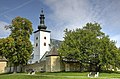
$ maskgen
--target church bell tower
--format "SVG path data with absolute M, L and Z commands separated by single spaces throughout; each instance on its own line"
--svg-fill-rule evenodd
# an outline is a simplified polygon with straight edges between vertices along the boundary
M 48 50 L 49 52 L 50 38 L 50 33 L 52 32 L 47 30 L 47 26 L 45 24 L 45 20 L 44 22 L 45 18 L 44 13 L 42 9 L 39 19 L 40 17 L 40 24 L 38 26 L 38 30 L 34 32 L 34 53 L 33 62 L 38 62 L 36 61 L 40 62 L 39 61 Z

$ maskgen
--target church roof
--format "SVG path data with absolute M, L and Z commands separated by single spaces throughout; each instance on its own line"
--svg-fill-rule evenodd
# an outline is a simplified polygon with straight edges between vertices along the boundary
M 42 9 L 41 12 L 39 19 L 40 17 L 40 24 L 38 26 L 38 30 L 33 33 L 35 33 L 41 31 L 48 32 L 52 32 L 47 30 L 46 31 L 47 27 L 45 24 L 45 20 L 44 22 L 45 18 L 43 11 Z
M 41 31 L 46 32 L 52 32 L 47 30 L 38 29 L 37 31 L 34 31 L 34 33 Z
M 8 60 L 4 57 L 0 56 L 0 61 L 6 61 Z
M 59 56 L 57 49 L 58 48 L 53 47 L 50 51 L 46 57 L 51 56 Z
M 46 26 L 44 21 L 45 17 L 42 9 L 40 16 L 40 25 L 38 25 L 38 29 L 41 30 L 39 29 L 46 30 L 47 28 L 47 26 Z

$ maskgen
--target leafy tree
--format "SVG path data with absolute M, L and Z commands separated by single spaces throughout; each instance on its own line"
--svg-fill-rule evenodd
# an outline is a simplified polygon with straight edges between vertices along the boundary
M 104 35 L 106 34 L 101 31 L 101 29 L 100 24 L 96 23 L 92 24 L 93 23 L 87 23 L 86 26 L 84 26 L 81 30 L 80 28 L 75 30 L 70 30 L 66 29 L 65 31 L 65 35 L 64 40 L 61 45 L 59 49 L 60 55 L 64 58 L 70 59 L 74 59 L 79 60 L 81 65 L 85 63 L 89 64 L 89 69 L 96 71 L 100 71 L 102 65 L 102 67 L 107 67 L 109 65 L 116 66 L 119 64 L 116 65 L 116 61 L 117 61 L 120 55 L 119 54 L 118 48 L 115 46 L 115 42 L 110 40 L 109 37 L 110 36 Z
M 7 58 L 8 62 L 8 66 L 10 67 L 10 73 L 11 71 L 11 64 L 12 66 L 11 60 L 12 56 L 14 53 L 15 48 L 14 39 L 11 37 L 6 37 L 8 38 L 4 38 L 0 39 L 0 56 Z
M 14 51 L 14 46 L 15 48 L 14 43 L 14 39 L 11 37 L 6 37 L 8 38 L 4 38 L 0 39 L 0 56 L 3 56 L 9 59 L 12 57 L 10 57 L 11 55 Z
M 32 28 L 32 24 L 28 19 L 20 17 L 15 17 L 17 18 L 13 19 L 11 25 L 10 25 L 6 28 L 9 28 L 11 31 L 10 37 L 12 37 L 14 41 L 14 50 L 12 54 L 9 56 L 11 56 L 10 60 L 14 65 L 14 71 L 15 73 L 18 65 L 23 65 L 27 63 L 29 59 L 33 49 L 32 45 L 29 39 L 30 39 L 30 35 L 31 35 L 33 30 Z

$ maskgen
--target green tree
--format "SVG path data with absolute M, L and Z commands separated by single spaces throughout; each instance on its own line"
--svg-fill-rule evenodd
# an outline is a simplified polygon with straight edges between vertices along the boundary
M 61 45 L 59 49 L 60 55 L 64 58 L 70 59 L 74 59 L 79 60 L 81 65 L 83 65 L 85 63 L 89 64 L 89 69 L 96 71 L 100 71 L 101 66 L 107 67 L 108 65 L 117 66 L 115 62 L 117 57 L 118 59 L 119 57 L 117 56 L 120 56 L 118 52 L 118 48 L 115 46 L 115 42 L 110 40 L 108 36 L 104 34 L 101 30 L 100 24 L 96 23 L 92 24 L 93 23 L 87 23 L 86 26 L 84 26 L 81 30 L 80 28 L 75 30 L 70 30 L 66 29 L 65 31 L 65 35 L 64 40 Z
M 14 72 L 18 71 L 17 70 L 17 66 L 19 65 L 23 65 L 27 63 L 30 58 L 33 48 L 31 43 L 30 40 L 30 35 L 31 35 L 33 30 L 32 25 L 32 24 L 28 19 L 20 17 L 15 17 L 17 18 L 13 19 L 11 25 L 6 28 L 9 28 L 11 31 L 10 38 L 11 36 L 14 40 L 14 45 L 15 45 L 13 54 L 11 54 L 12 58 L 11 56 L 10 60 L 14 65 Z
M 4 38 L 0 39 L 0 56 L 4 56 L 5 57 L 9 60 L 11 57 L 10 58 L 11 54 L 13 54 L 15 45 L 14 47 L 14 39 L 11 37 L 6 37 L 8 38 Z
M 7 58 L 8 62 L 8 66 L 10 67 L 10 73 L 11 71 L 11 64 L 12 66 L 11 60 L 12 56 L 14 53 L 15 48 L 14 39 L 11 37 L 6 37 L 8 38 L 4 38 L 0 39 L 0 56 Z
M 120 53 L 119 49 L 114 45 L 117 44 L 113 41 L 110 41 L 110 38 L 107 36 L 106 36 L 101 39 L 100 40 L 101 44 L 100 42 L 101 45 L 99 47 L 100 52 L 99 55 L 100 53 L 99 57 L 100 63 L 99 62 L 100 66 L 102 66 L 103 69 L 104 67 L 107 71 L 110 67 L 110 66 L 114 67 L 112 68 L 116 70 L 116 66 L 118 69 L 120 65 L 120 61 L 119 63 L 120 59 L 119 56 L 120 58 Z

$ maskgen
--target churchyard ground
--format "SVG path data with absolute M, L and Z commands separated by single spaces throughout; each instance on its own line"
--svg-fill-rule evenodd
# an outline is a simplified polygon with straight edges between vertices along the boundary
M 88 72 L 81 73 L 77 72 L 70 72 L 68 73 L 62 72 L 60 73 L 37 73 L 33 75 L 28 75 L 27 73 L 23 73 L 9 74 L 2 74 L 0 75 L 0 79 L 120 79 L 120 73 L 100 73 L 98 78 L 88 78 L 87 76 Z

